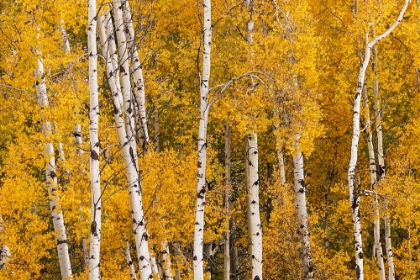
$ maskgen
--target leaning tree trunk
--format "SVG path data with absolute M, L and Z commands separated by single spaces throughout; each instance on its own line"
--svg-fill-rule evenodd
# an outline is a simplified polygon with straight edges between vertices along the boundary
M 63 214 L 59 202 L 59 198 L 57 194 L 57 177 L 53 143 L 48 142 L 46 145 L 46 157 L 47 161 L 46 172 L 46 178 L 49 197 L 49 203 L 54 227 L 57 237 L 57 248 L 61 275 L 63 279 L 72 279 L 72 272 L 68 248 L 68 244 Z M 35 75 L 37 79 L 36 84 L 37 101 L 41 108 L 49 107 L 43 62 L 41 57 L 37 60 L 38 67 L 35 72 Z M 51 133 L 51 126 L 48 120 L 44 120 L 42 131 L 47 139 Z
M 377 48 L 378 47 L 374 46 L 373 51 L 373 62 L 372 66 L 375 77 L 373 81 L 374 83 L 374 97 L 375 119 L 375 128 L 377 136 L 377 146 L 378 168 L 377 172 L 379 175 L 379 180 L 385 180 L 386 171 L 384 159 L 383 143 L 382 128 L 382 114 L 380 106 L 379 88 L 378 81 L 376 77 L 376 71 L 378 64 L 377 58 L 378 56 Z M 384 216 L 385 230 L 385 245 L 388 264 L 388 280 L 395 280 L 395 274 L 394 263 L 393 259 L 390 220 L 388 216 L 388 211 L 386 201 L 384 202 L 385 210 Z
M 120 97 L 121 86 L 119 82 L 117 69 L 111 57 L 116 51 L 115 39 L 113 37 L 114 32 L 110 19 L 109 14 L 105 19 L 101 17 L 99 21 L 99 31 L 103 52 L 106 62 L 106 70 L 109 87 L 110 86 L 114 109 L 114 115 L 120 144 L 126 168 L 126 172 L 130 197 L 132 224 L 135 238 L 137 257 L 139 264 L 140 276 L 142 280 L 153 278 L 150 262 L 150 255 L 148 247 L 148 235 L 146 230 L 142 202 L 142 190 L 141 181 L 139 175 L 138 159 L 136 147 L 134 141 L 130 141 L 130 137 L 126 130 L 132 127 L 130 122 L 131 118 L 123 118 L 123 110 Z M 107 32 L 105 32 L 105 24 L 107 24 Z
M 262 265 L 263 261 L 262 256 L 262 229 L 259 206 L 259 188 L 258 165 L 258 152 L 257 135 L 252 131 L 245 139 L 246 148 L 245 149 L 245 167 L 247 191 L 248 219 L 248 229 L 250 244 L 250 248 L 252 260 L 252 280 L 262 280 Z
M 352 138 L 350 159 L 348 171 L 348 178 L 350 207 L 352 215 L 355 257 L 355 261 L 356 279 L 359 280 L 364 279 L 363 255 L 362 242 L 362 232 L 359 206 L 360 208 L 360 197 L 356 188 L 356 180 L 355 175 L 358 153 L 358 144 L 360 136 L 360 108 L 362 91 L 365 81 L 365 76 L 366 70 L 370 61 L 371 50 L 375 44 L 389 35 L 402 20 L 410 0 L 406 0 L 396 22 L 391 26 L 382 34 L 378 36 L 373 40 L 369 42 L 368 37 L 366 33 L 366 45 L 363 62 L 360 67 L 359 72 L 358 81 L 356 89 L 356 94 L 354 98 L 353 115 L 353 134 Z
M 90 143 L 90 177 L 92 196 L 92 205 L 90 238 L 89 269 L 89 279 L 92 280 L 101 278 L 100 273 L 100 252 L 101 230 L 101 190 L 100 186 L 99 145 L 100 147 L 98 134 L 99 110 L 98 85 L 97 76 L 97 48 L 96 37 L 97 23 L 96 0 L 88 0 L 88 42 L 89 64 L 89 79 L 90 101 L 90 111 L 89 115 L 90 123 L 89 129 Z
M 298 223 L 298 232 L 300 240 L 302 253 L 301 255 L 302 274 L 302 279 L 306 280 L 309 279 L 314 279 L 314 274 L 313 270 L 311 253 L 310 240 L 310 236 L 308 228 L 308 217 L 306 203 L 306 187 L 304 179 L 304 160 L 302 152 L 297 152 L 296 156 L 293 158 L 294 176 L 294 180 L 295 202 L 297 211 Z M 298 142 L 300 137 L 301 136 L 297 135 L 296 146 L 298 146 Z
M 125 0 L 121 0 L 121 4 L 123 11 L 124 22 L 126 27 L 127 45 L 129 53 L 130 63 L 130 73 L 131 73 L 134 85 L 134 94 L 136 105 L 136 109 L 138 116 L 137 120 L 140 130 L 139 132 L 140 146 L 143 152 L 147 150 L 147 148 L 149 141 L 149 137 L 145 101 L 146 101 L 145 94 L 145 88 L 143 75 L 142 70 L 142 66 L 138 55 L 137 48 L 135 42 L 135 37 L 134 28 L 132 22 L 132 17 L 129 5 L 129 1 Z
M 200 82 L 200 115 L 198 139 L 198 170 L 197 174 L 196 215 L 194 229 L 194 251 L 193 256 L 194 280 L 203 280 L 204 275 L 203 270 L 204 220 L 205 199 L 206 189 L 206 170 L 207 128 L 209 109 L 208 97 L 210 73 L 210 56 L 212 35 L 211 14 L 211 5 L 210 0 L 204 0 L 203 5 L 204 16 L 203 19 L 203 44 L 204 48 L 203 53 L 203 61 L 202 72 Z

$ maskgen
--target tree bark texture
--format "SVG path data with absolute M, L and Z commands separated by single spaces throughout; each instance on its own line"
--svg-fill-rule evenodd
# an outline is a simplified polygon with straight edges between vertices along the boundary
M 259 188 L 258 165 L 258 151 L 257 136 L 253 131 L 247 136 L 245 138 L 245 167 L 247 191 L 248 219 L 248 229 L 250 244 L 250 249 L 252 261 L 252 280 L 262 280 L 262 265 L 263 261 L 262 256 L 262 229 L 259 205 Z
M 306 280 L 314 279 L 314 274 L 312 262 L 310 242 L 310 236 L 308 226 L 308 218 L 306 202 L 306 187 L 304 177 L 304 158 L 302 152 L 297 152 L 296 156 L 293 158 L 294 176 L 295 206 L 296 205 L 298 225 L 298 232 L 300 240 L 301 246 L 301 251 L 302 279 Z M 299 140 L 300 136 L 297 134 L 297 143 Z
M 200 115 L 198 139 L 198 161 L 197 166 L 198 170 L 197 174 L 196 215 L 194 229 L 194 249 L 193 258 L 194 280 L 203 280 L 204 275 L 203 270 L 204 221 L 205 198 L 206 190 L 206 172 L 207 138 L 207 128 L 209 109 L 208 99 L 210 72 L 210 56 L 212 36 L 211 11 L 211 5 L 210 0 L 204 0 L 203 5 L 203 43 L 204 47 L 203 54 L 203 59 L 202 72 L 200 82 Z
M 89 64 L 89 80 L 90 102 L 90 109 L 89 116 L 90 122 L 89 126 L 90 148 L 90 178 L 92 198 L 91 222 L 90 235 L 89 258 L 89 280 L 101 279 L 100 270 L 100 252 L 101 230 L 101 216 L 102 212 L 100 178 L 100 168 L 99 161 L 100 149 L 98 124 L 99 122 L 99 104 L 97 72 L 97 44 L 96 40 L 97 22 L 96 0 L 88 0 L 88 42 Z
M 146 151 L 149 142 L 148 123 L 147 124 L 146 107 L 145 88 L 144 79 L 142 71 L 142 67 L 135 42 L 135 37 L 134 28 L 132 22 L 132 17 L 128 0 L 121 1 L 123 12 L 124 21 L 126 28 L 127 45 L 130 61 L 130 72 L 133 80 L 134 88 L 134 94 L 136 105 L 136 109 L 138 117 L 137 119 L 137 123 L 139 127 L 139 136 L 140 142 L 139 144 L 143 151 Z

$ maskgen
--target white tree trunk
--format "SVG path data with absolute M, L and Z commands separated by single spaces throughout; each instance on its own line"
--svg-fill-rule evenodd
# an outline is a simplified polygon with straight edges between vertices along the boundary
M 131 257 L 130 248 L 129 242 L 127 242 L 127 243 L 124 253 L 125 251 L 126 261 L 127 259 L 127 264 L 129 268 L 130 272 L 130 278 L 131 280 L 135 280 L 137 279 L 136 276 L 135 268 Z
M 57 249 L 60 266 L 61 275 L 63 279 L 72 279 L 72 272 L 69 254 L 68 251 L 68 244 L 64 219 L 59 203 L 59 198 L 56 192 L 58 187 L 54 152 L 53 144 L 48 142 L 46 143 L 46 157 L 47 161 L 46 172 L 46 178 L 49 197 L 49 203 L 54 227 L 57 237 Z M 36 91 L 38 104 L 42 107 L 48 107 L 49 103 L 47 93 L 43 62 L 41 56 L 37 61 L 38 67 L 35 71 L 35 75 L 37 79 L 36 84 Z M 51 126 L 48 120 L 46 120 L 42 127 L 42 131 L 47 139 L 51 133 Z
M 64 25 L 64 21 L 62 19 L 58 28 L 59 30 L 62 34 L 63 45 L 63 49 L 65 52 L 65 53 L 69 54 L 71 50 L 70 47 L 70 43 L 68 39 L 67 33 L 63 26 Z
M 250 249 L 252 261 L 252 280 L 262 280 L 262 265 L 263 261 L 262 256 L 262 228 L 260 216 L 259 201 L 259 187 L 258 164 L 258 152 L 257 135 L 252 131 L 245 139 L 246 148 L 245 149 L 245 167 L 247 191 L 248 219 L 248 229 L 250 244 Z
M 133 98 L 134 97 L 131 89 L 130 74 L 128 59 L 127 38 L 126 39 L 125 27 L 123 17 L 122 7 L 123 7 L 121 0 L 113 0 L 113 10 L 115 29 L 116 38 L 118 43 L 117 48 L 118 54 L 118 58 L 119 72 L 121 79 L 121 89 L 123 98 L 124 110 L 126 121 L 126 131 L 130 145 L 130 146 L 135 147 L 136 126 L 135 117 L 135 102 Z
M 370 61 L 371 51 L 372 47 L 378 42 L 388 36 L 402 20 L 404 14 L 410 0 L 405 0 L 404 5 L 396 21 L 389 29 L 382 34 L 378 36 L 372 41 L 368 42 L 368 37 L 366 34 L 366 46 L 362 65 L 360 66 L 355 98 L 354 97 L 353 118 L 353 132 L 349 167 L 348 171 L 349 197 L 353 223 L 354 246 L 355 252 L 355 261 L 356 279 L 359 280 L 364 279 L 363 255 L 362 242 L 362 238 L 361 234 L 362 232 L 359 207 L 360 207 L 360 197 L 356 188 L 355 179 L 355 173 L 357 161 L 358 145 L 360 134 L 360 111 L 361 97 L 365 79 L 366 70 Z
M 57 235 L 57 248 L 60 265 L 60 269 L 61 275 L 63 279 L 71 279 L 72 275 L 71 266 L 70 260 L 68 252 L 68 243 L 66 233 L 66 228 L 65 228 L 63 215 L 59 204 L 58 203 L 59 198 L 57 196 L 56 192 L 58 187 L 57 184 L 57 178 L 55 160 L 53 144 L 47 142 L 46 147 L 46 154 L 48 159 L 49 157 L 49 162 L 47 166 L 46 171 L 47 184 L 49 196 L 49 202 L 55 231 Z
M 84 264 L 86 269 L 89 269 L 89 249 L 87 245 L 87 240 L 88 239 L 84 238 L 82 240 L 83 253 L 84 259 Z
M 142 66 L 138 54 L 137 48 L 135 42 L 135 35 L 133 26 L 132 21 L 132 17 L 129 5 L 129 1 L 125 0 L 121 0 L 125 25 L 127 29 L 127 44 L 131 63 L 130 70 L 134 84 L 134 94 L 137 105 L 136 107 L 138 112 L 138 124 L 140 128 L 139 139 L 140 137 L 140 146 L 144 152 L 145 151 L 149 142 L 149 137 L 145 101 L 146 103 L 145 92 L 144 78 L 142 72 Z
M 280 147 L 277 152 L 278 161 L 279 165 L 279 168 L 280 178 L 283 185 L 286 184 L 285 163 L 284 165 L 284 162 L 283 147 Z
M 204 232 L 204 212 L 205 204 L 206 182 L 206 170 L 207 126 L 209 109 L 208 106 L 208 97 L 210 73 L 210 57 L 212 33 L 211 16 L 211 5 L 210 0 L 204 0 L 203 5 L 204 16 L 203 19 L 203 43 L 204 47 L 203 54 L 203 60 L 202 73 L 200 81 L 200 115 L 198 139 L 198 156 L 197 189 L 196 216 L 194 228 L 194 251 L 193 256 L 194 280 L 203 280 L 203 248 L 204 240 L 203 236 Z
M 106 71 L 114 106 L 114 114 L 119 140 L 125 163 L 130 199 L 133 229 L 135 237 L 137 257 L 139 264 L 140 276 L 142 280 L 150 279 L 153 277 L 150 262 L 150 255 L 148 247 L 148 235 L 146 231 L 142 202 L 142 187 L 139 172 L 137 152 L 135 144 L 128 135 L 126 128 L 130 128 L 131 124 L 125 123 L 122 114 L 123 111 L 119 97 L 120 85 L 118 78 L 117 71 L 112 62 L 111 54 L 116 52 L 115 41 L 110 36 L 106 37 L 104 25 L 111 24 L 109 15 L 104 20 L 103 16 L 99 21 L 99 28 L 103 54 L 106 60 Z M 112 27 L 108 25 L 109 35 L 113 34 Z M 132 119 L 126 117 L 126 121 L 131 121 Z
M 384 218 L 385 228 L 385 240 L 387 256 L 388 264 L 388 279 L 391 280 L 395 280 L 395 274 L 393 257 L 392 246 L 391 231 L 390 222 L 387 213 L 386 213 Z
M 85 152 L 79 147 L 81 147 L 82 141 L 82 129 L 80 124 L 77 124 L 74 129 L 73 134 L 75 138 L 75 142 L 74 142 L 77 147 L 76 153 L 77 155 L 81 155 Z
M 226 123 L 225 140 L 225 173 L 226 179 L 225 186 L 226 184 L 225 197 L 225 210 L 227 215 L 230 215 L 230 199 L 231 177 L 231 129 L 227 121 Z M 225 239 L 224 250 L 224 280 L 230 280 L 230 268 L 231 264 L 230 249 L 230 230 L 231 220 L 230 217 L 227 221 L 227 231 L 224 238 Z
M 4 244 L 1 244 L 0 251 L 0 270 L 5 269 L 6 269 L 6 266 L 7 260 L 10 256 L 11 257 L 10 249 Z M 3 221 L 2 222 L 2 217 L 0 214 L 0 233 L 4 234 L 4 229 L 2 225 Z
M 301 258 L 302 271 L 303 269 L 302 278 L 305 280 L 314 279 L 314 274 L 313 270 L 311 253 L 310 240 L 310 235 L 308 227 L 308 219 L 306 203 L 306 187 L 304 177 L 304 160 L 302 152 L 297 152 L 296 156 L 293 158 L 294 176 L 295 206 L 296 204 L 298 223 L 298 232 L 300 239 L 302 253 L 301 254 L 302 260 Z M 300 137 L 297 134 L 296 148 Z
M 98 133 L 99 111 L 98 83 L 97 78 L 97 44 L 96 39 L 97 23 L 96 0 L 88 0 L 88 42 L 89 64 L 89 80 L 90 102 L 90 110 L 89 115 L 90 123 L 89 127 L 90 145 L 90 179 L 92 196 L 91 225 L 90 233 L 89 274 L 89 279 L 92 280 L 101 278 L 100 273 L 100 252 L 101 230 L 101 198 L 99 157 L 100 153 L 99 146 L 100 146 Z
M 165 240 L 161 245 L 162 250 L 161 251 L 159 257 L 159 263 L 161 268 L 162 266 L 162 275 L 163 279 L 168 280 L 172 280 L 173 278 L 173 276 L 171 270 L 171 261 L 169 253 L 169 247 L 167 241 Z

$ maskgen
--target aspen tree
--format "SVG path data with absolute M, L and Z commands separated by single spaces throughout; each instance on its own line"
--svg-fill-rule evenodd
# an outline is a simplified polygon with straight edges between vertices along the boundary
M 59 198 L 57 195 L 57 182 L 56 163 L 54 153 L 54 148 L 52 142 L 47 142 L 45 152 L 47 160 L 46 173 L 46 178 L 49 197 L 49 203 L 55 231 L 57 235 L 57 250 L 59 259 L 61 275 L 63 279 L 72 279 L 72 272 L 68 248 L 68 244 L 63 214 L 59 202 Z M 47 108 L 49 104 L 45 79 L 44 66 L 42 57 L 38 57 L 37 64 L 38 67 L 35 72 L 35 75 L 37 79 L 35 88 L 36 88 L 37 99 L 38 103 L 41 108 Z M 44 120 L 44 123 L 42 127 L 42 131 L 47 139 L 50 137 L 51 131 L 51 125 L 48 120 Z
M 355 257 L 355 263 L 356 279 L 360 280 L 364 279 L 363 255 L 362 240 L 362 232 L 360 216 L 360 196 L 356 187 L 356 181 L 355 172 L 357 161 L 358 145 L 360 134 L 360 108 L 362 92 L 365 81 L 365 76 L 366 70 L 370 61 L 371 51 L 375 44 L 389 35 L 401 21 L 410 1 L 409 0 L 405 0 L 402 10 L 401 10 L 397 19 L 384 33 L 376 37 L 370 42 L 368 38 L 368 34 L 366 34 L 366 43 L 363 61 L 360 67 L 359 72 L 358 81 L 356 89 L 356 94 L 354 98 L 353 117 L 353 132 L 351 148 L 350 161 L 348 171 L 348 179 L 350 199 L 350 207 L 352 215 Z
M 159 264 L 162 269 L 162 278 L 165 279 L 172 280 L 173 278 L 173 276 L 171 270 L 171 260 L 169 256 L 169 248 L 166 238 L 163 243 L 162 241 L 161 247 L 162 249 L 159 255 Z
M 121 6 L 123 11 L 124 23 L 126 27 L 127 45 L 127 49 L 129 53 L 130 65 L 130 73 L 132 77 L 134 86 L 134 95 L 136 104 L 136 108 L 138 116 L 138 120 L 137 122 L 140 127 L 139 135 L 140 141 L 140 146 L 144 152 L 147 148 L 149 141 L 149 137 L 146 113 L 145 99 L 145 90 L 144 79 L 142 71 L 142 67 L 135 42 L 135 35 L 133 26 L 132 21 L 132 17 L 130 9 L 128 0 L 121 0 Z
M 106 62 L 106 70 L 108 82 L 110 87 L 114 110 L 113 111 L 120 144 L 126 168 L 126 172 L 130 197 L 131 212 L 132 218 L 132 224 L 135 238 L 137 257 L 139 264 L 140 276 L 142 280 L 150 279 L 153 277 L 150 262 L 150 255 L 148 247 L 148 234 L 146 230 L 142 202 L 142 190 L 141 181 L 139 175 L 139 170 L 137 152 L 135 142 L 129 140 L 133 135 L 129 136 L 127 130 L 130 130 L 132 119 L 126 117 L 125 121 L 122 114 L 123 110 L 120 100 L 120 94 L 121 88 L 118 76 L 118 72 L 113 61 L 112 56 L 117 50 L 113 36 L 114 32 L 109 14 L 105 18 L 101 17 L 99 24 L 99 33 L 101 41 L 102 49 Z M 121 16 L 121 11 L 116 11 L 116 17 Z
M 126 257 L 128 267 L 129 267 L 130 274 L 130 278 L 131 280 L 135 280 L 137 279 L 135 269 L 134 264 L 132 260 L 130 250 L 130 245 L 128 241 L 125 249 L 124 252 L 124 253 Z
M 89 65 L 89 81 L 90 103 L 89 119 L 90 119 L 89 129 L 90 145 L 90 179 L 92 194 L 92 203 L 91 222 L 90 235 L 89 258 L 89 280 L 101 279 L 100 270 L 100 251 L 101 231 L 102 201 L 101 196 L 99 156 L 100 155 L 99 132 L 99 107 L 98 84 L 97 61 L 97 44 L 96 40 L 97 24 L 96 0 L 88 0 L 88 43 Z
M 208 99 L 210 72 L 210 56 L 212 37 L 211 8 L 210 0 L 204 0 L 203 5 L 203 43 L 203 59 L 202 72 L 200 78 L 200 116 L 198 138 L 198 161 L 196 205 L 196 215 L 194 229 L 194 249 L 193 258 L 194 280 L 204 280 L 203 265 L 204 226 L 204 216 L 206 187 L 206 166 L 207 144 L 207 127 L 209 110 Z
M 262 229 L 259 206 L 259 188 L 258 163 L 258 151 L 257 136 L 253 131 L 247 136 L 245 138 L 245 167 L 247 191 L 248 219 L 248 231 L 249 235 L 252 266 L 252 280 L 262 280 L 262 265 L 263 261 L 262 248 Z
M 314 274 L 313 270 L 311 250 L 310 243 L 310 236 L 308 228 L 308 217 L 306 203 L 306 188 L 304 176 L 304 164 L 303 153 L 297 150 L 295 155 L 293 159 L 294 175 L 295 206 L 296 205 L 298 220 L 298 232 L 299 234 L 302 252 L 301 257 L 301 261 L 303 273 L 302 274 L 302 279 L 314 279 Z M 295 148 L 298 149 L 300 136 L 298 133 L 296 136 Z

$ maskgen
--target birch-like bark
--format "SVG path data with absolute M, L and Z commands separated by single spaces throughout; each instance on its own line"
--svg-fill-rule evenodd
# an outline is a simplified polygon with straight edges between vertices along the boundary
M 365 115 L 366 123 L 365 133 L 367 141 L 368 147 L 369 162 L 369 166 L 371 177 L 371 187 L 374 191 L 373 206 L 375 214 L 374 223 L 374 255 L 376 256 L 379 273 L 379 280 L 385 280 L 385 270 L 383 258 L 382 246 L 380 242 L 380 225 L 379 206 L 378 195 L 376 191 L 377 179 L 377 173 L 375 155 L 373 143 L 373 139 L 372 132 L 370 125 L 370 116 L 366 84 L 363 89 L 363 100 Z
M 76 154 L 79 155 L 81 155 L 85 152 L 80 148 L 82 144 L 82 129 L 80 124 L 76 124 L 75 128 L 74 129 L 73 134 L 75 138 L 75 140 L 74 142 L 77 147 Z
M 6 269 L 6 266 L 7 260 L 10 256 L 11 257 L 10 249 L 4 244 L 2 244 L 0 248 L 0 270 Z M 0 233 L 4 234 L 4 229 L 2 225 L 2 217 L 0 213 Z
M 198 139 L 197 190 L 196 215 L 194 229 L 194 251 L 193 256 L 194 280 L 203 280 L 204 274 L 203 269 L 204 221 L 205 198 L 206 190 L 206 160 L 207 138 L 207 127 L 209 110 L 208 103 L 208 99 L 210 72 L 210 56 L 212 36 L 211 11 L 211 5 L 210 0 L 204 0 L 203 5 L 204 14 L 203 19 L 203 58 L 202 72 L 200 82 L 200 115 Z
M 72 272 L 68 248 L 68 244 L 64 219 L 59 202 L 59 198 L 57 195 L 57 179 L 56 168 L 53 144 L 48 142 L 47 141 L 45 153 L 47 161 L 46 172 L 46 178 L 49 197 L 49 202 L 54 228 L 57 238 L 57 249 L 60 266 L 60 270 L 62 279 L 72 279 Z M 37 79 L 36 84 L 37 101 L 41 108 L 48 107 L 49 105 L 45 80 L 43 61 L 41 57 L 39 57 L 37 63 L 38 67 L 35 72 L 35 75 Z M 47 139 L 51 133 L 51 126 L 48 120 L 46 120 L 42 127 L 42 131 Z
M 6 245 L 2 245 L 0 249 L 0 270 L 6 269 L 6 266 L 7 260 L 10 256 L 11 258 L 10 250 Z
M 130 275 L 130 279 L 132 280 L 136 280 L 136 274 L 134 264 L 132 260 L 130 250 L 130 245 L 128 241 L 124 252 L 126 257 L 127 263 L 128 268 L 129 266 Z
M 284 147 L 282 146 L 278 149 L 277 154 L 279 166 L 280 179 L 283 185 L 286 184 L 286 178 L 285 169 L 284 158 L 283 151 Z
M 89 279 L 92 280 L 101 278 L 100 273 L 100 252 L 101 230 L 101 198 L 100 175 L 99 154 L 100 156 L 99 145 L 98 125 L 99 119 L 99 101 L 98 92 L 97 69 L 97 44 L 96 39 L 97 23 L 96 0 L 88 0 L 88 42 L 89 64 L 89 80 L 90 102 L 90 109 L 89 116 L 90 122 L 89 126 L 90 146 L 90 178 L 92 199 L 91 221 L 89 255 Z
M 55 159 L 54 153 L 54 149 L 52 143 L 46 143 L 46 154 L 49 161 L 46 170 L 47 185 L 48 189 L 50 209 L 52 216 L 55 231 L 57 235 L 57 248 L 60 265 L 60 270 L 62 279 L 71 279 L 72 275 L 71 266 L 68 250 L 68 243 L 66 233 L 66 229 L 64 223 L 64 219 L 62 211 L 60 206 L 58 202 L 59 199 L 57 195 L 57 179 Z
M 156 258 L 155 257 L 151 257 L 150 262 L 152 273 L 158 280 L 160 280 L 160 275 L 158 267 L 156 260 Z
M 64 21 L 62 19 L 58 28 L 59 30 L 62 34 L 63 45 L 63 49 L 66 54 L 69 54 L 71 50 L 70 47 L 70 43 L 68 39 L 67 33 L 63 26 L 64 25 Z
M 230 199 L 231 177 L 231 129 L 227 121 L 226 123 L 225 136 L 225 173 L 226 179 L 225 186 L 226 184 L 225 195 L 225 209 L 226 213 L 230 218 Z M 231 220 L 232 219 L 228 218 L 227 223 L 227 230 L 224 237 L 225 241 L 224 248 L 224 280 L 230 280 L 230 267 L 231 263 L 230 250 L 230 232 Z
M 139 173 L 138 158 L 135 143 L 129 135 L 125 128 L 131 128 L 131 123 L 127 124 L 122 116 L 123 109 L 120 101 L 121 89 L 118 77 L 118 72 L 112 60 L 111 54 L 116 52 L 115 38 L 111 38 L 114 34 L 109 14 L 106 18 L 101 17 L 99 21 L 99 33 L 101 41 L 103 54 L 106 61 L 106 70 L 108 82 L 111 90 L 111 95 L 113 100 L 114 110 L 114 116 L 120 144 L 126 168 L 126 172 L 130 199 L 132 222 L 136 245 L 137 258 L 139 263 L 140 279 L 144 280 L 153 278 L 150 262 L 150 255 L 148 247 L 148 236 L 145 224 L 142 202 L 142 188 Z M 105 33 L 105 24 L 107 24 L 107 33 Z M 129 122 L 131 118 L 124 119 Z
M 118 58 L 119 72 L 121 80 L 121 89 L 123 98 L 124 110 L 126 121 L 126 131 L 130 145 L 130 146 L 135 147 L 136 126 L 135 117 L 135 102 L 133 98 L 134 97 L 131 88 L 129 64 L 128 61 L 127 41 L 123 16 L 122 8 L 123 6 L 121 0 L 113 0 L 113 15 L 115 27 L 116 41 L 119 44 L 116 46 L 118 53 Z
M 139 144 L 143 151 L 147 151 L 147 146 L 149 142 L 149 137 L 147 120 L 146 111 L 146 105 L 144 78 L 142 72 L 142 66 L 138 54 L 137 48 L 135 42 L 135 35 L 133 26 L 132 21 L 132 17 L 129 5 L 129 1 L 123 0 L 121 2 L 123 12 L 124 22 L 126 27 L 127 45 L 129 53 L 130 59 L 130 73 L 131 73 L 134 85 L 134 94 L 136 102 L 136 106 L 138 115 L 138 124 L 140 128 L 139 135 L 140 142 Z
M 83 253 L 84 259 L 84 264 L 86 269 L 89 269 L 89 249 L 87 245 L 87 240 L 88 239 L 84 238 L 82 240 Z
M 395 280 L 395 272 L 394 265 L 392 248 L 391 229 L 390 223 L 387 212 L 385 212 L 384 218 L 385 228 L 385 241 L 387 257 L 388 265 L 388 279 L 391 280 Z M 387 206 L 386 199 L 385 201 L 385 211 L 387 211 L 388 207 Z
M 246 144 L 245 153 L 245 167 L 247 191 L 248 219 L 248 229 L 250 244 L 250 249 L 252 261 L 252 280 L 262 280 L 262 265 L 263 261 L 262 256 L 262 229 L 259 206 L 259 187 L 258 164 L 258 151 L 257 136 L 253 131 L 247 136 L 245 138 L 245 146 Z
M 167 242 L 166 239 L 163 243 L 162 241 L 161 247 L 162 249 L 159 255 L 159 263 L 161 268 L 162 266 L 162 277 L 163 279 L 172 280 L 173 278 L 173 276 L 171 270 L 171 260 L 169 254 L 169 247 Z
M 353 223 L 354 248 L 355 252 L 355 263 L 356 279 L 359 280 L 364 279 L 363 255 L 362 242 L 362 231 L 360 217 L 360 197 L 356 188 L 355 174 L 358 152 L 358 144 L 360 136 L 360 108 L 362 91 L 365 81 L 365 75 L 370 59 L 372 47 L 378 42 L 388 36 L 402 20 L 410 0 L 405 0 L 404 5 L 398 17 L 396 22 L 392 25 L 382 34 L 378 36 L 373 40 L 369 42 L 368 39 L 368 35 L 366 35 L 366 45 L 363 62 L 360 67 L 359 72 L 358 81 L 356 89 L 356 94 L 354 99 L 353 116 L 353 134 L 352 139 L 350 159 L 348 171 L 349 197 Z
M 308 227 L 308 219 L 306 203 L 306 187 L 304 177 L 304 160 L 302 152 L 298 152 L 294 158 L 293 158 L 294 176 L 295 206 L 296 204 L 298 223 L 298 232 L 300 240 L 301 246 L 301 251 L 302 279 L 307 280 L 314 279 L 314 275 L 312 262 L 310 242 L 310 235 Z M 297 148 L 300 137 L 298 134 L 295 144 Z

